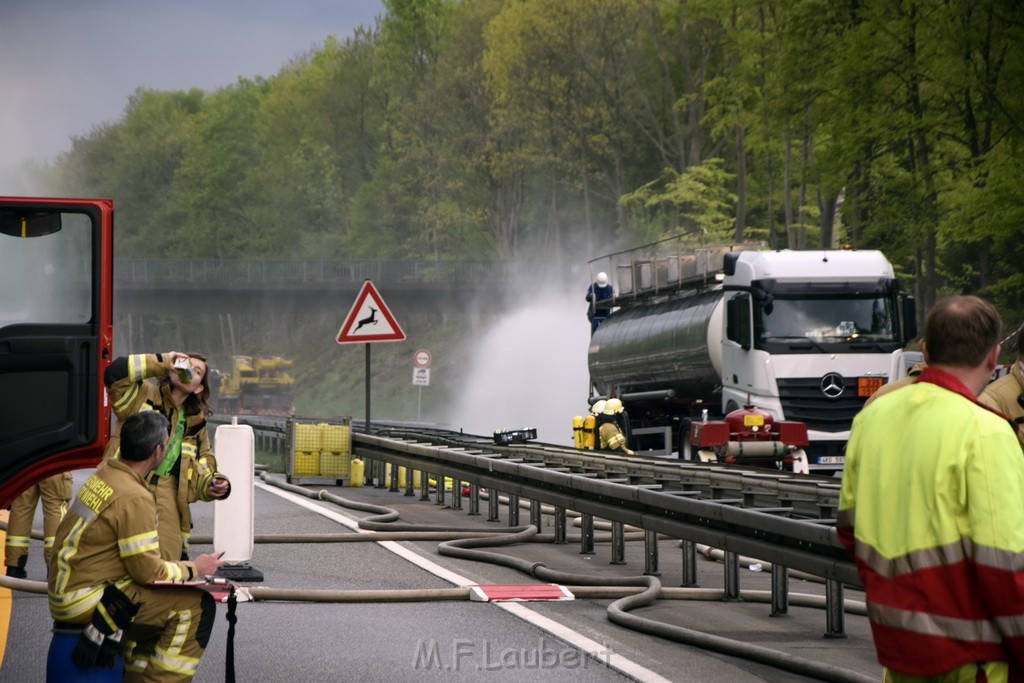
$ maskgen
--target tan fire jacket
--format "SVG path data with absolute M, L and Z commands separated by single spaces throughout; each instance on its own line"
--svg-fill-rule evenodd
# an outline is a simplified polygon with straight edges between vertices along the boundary
M 1012 367 L 1011 372 L 989 384 L 979 397 L 979 402 L 997 409 L 1012 419 L 1024 417 L 1024 408 L 1018 400 L 1024 393 L 1024 368 L 1022 368 L 1022 361 L 1018 360 Z M 1016 433 L 1023 450 L 1024 448 L 1024 424 L 1015 424 Z
M 198 500 L 211 501 L 210 485 L 214 476 L 227 479 L 217 471 L 217 461 L 213 452 L 204 414 L 186 415 L 185 433 L 181 449 L 178 475 L 168 475 L 172 480 L 169 486 L 166 481 L 161 485 L 151 479 L 148 484 L 158 497 L 158 506 L 161 511 L 161 551 L 164 559 L 172 560 L 180 558 L 183 549 L 187 549 L 192 522 L 189 504 Z M 109 377 L 108 393 L 111 404 L 118 421 L 105 455 L 110 458 L 118 452 L 120 424 L 131 415 L 144 410 L 158 410 L 169 419 L 172 431 L 177 423 L 179 408 L 172 399 L 170 386 L 165 382 L 156 383 L 153 379 L 166 377 L 171 369 L 168 354 L 136 354 L 128 357 L 127 375 L 120 377 Z M 177 525 L 166 519 L 166 511 L 177 509 Z
M 139 475 L 117 459 L 104 460 L 79 490 L 57 531 L 48 582 L 50 611 L 55 620 L 77 622 L 91 612 L 108 584 L 113 583 L 123 590 L 132 582 L 144 585 L 160 580 L 173 581 L 190 581 L 197 572 L 193 562 L 165 561 L 160 558 L 155 502 L 152 494 Z

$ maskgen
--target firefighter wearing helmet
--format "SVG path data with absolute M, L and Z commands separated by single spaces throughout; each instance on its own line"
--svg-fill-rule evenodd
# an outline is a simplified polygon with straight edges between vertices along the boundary
M 628 456 L 636 453 L 627 447 L 626 440 L 618 423 L 618 418 L 623 410 L 622 402 L 617 398 L 606 399 L 602 413 L 598 418 L 600 424 L 599 429 L 600 445 L 602 449 L 621 451 Z
M 594 283 L 589 286 L 585 297 L 588 302 L 588 318 L 591 323 L 591 329 L 592 333 L 596 330 L 602 321 L 609 315 L 611 309 L 605 308 L 597 309 L 596 304 L 601 301 L 613 298 L 614 294 L 614 290 L 609 281 L 608 275 L 604 272 L 599 272 Z

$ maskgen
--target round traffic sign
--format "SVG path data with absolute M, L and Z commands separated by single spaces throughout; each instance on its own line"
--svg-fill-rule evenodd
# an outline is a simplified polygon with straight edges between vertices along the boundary
M 418 349 L 414 355 L 414 363 L 417 367 L 424 368 L 429 367 L 432 359 L 429 351 L 425 349 Z

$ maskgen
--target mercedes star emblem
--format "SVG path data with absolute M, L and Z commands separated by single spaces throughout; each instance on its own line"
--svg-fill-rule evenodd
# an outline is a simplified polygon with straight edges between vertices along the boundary
M 829 398 L 837 398 L 843 394 L 845 387 L 843 376 L 835 372 L 824 375 L 822 379 L 820 385 L 821 390 L 824 395 Z

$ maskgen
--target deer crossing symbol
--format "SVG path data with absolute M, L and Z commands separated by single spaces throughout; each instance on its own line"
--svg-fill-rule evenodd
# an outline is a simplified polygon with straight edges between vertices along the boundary
M 357 325 L 353 332 L 355 332 L 365 325 L 370 324 L 377 324 L 378 320 L 376 318 L 377 309 L 370 307 L 369 308 L 372 313 L 368 316 L 359 320 Z

